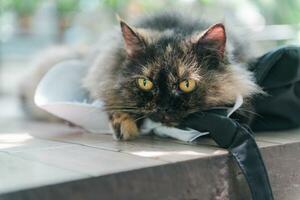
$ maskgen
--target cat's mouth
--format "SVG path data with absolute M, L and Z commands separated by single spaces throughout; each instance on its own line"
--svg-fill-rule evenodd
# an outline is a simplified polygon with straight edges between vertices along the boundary
M 180 121 L 178 118 L 176 118 L 173 116 L 169 114 L 161 113 L 154 113 L 149 116 L 150 119 L 156 122 L 159 122 L 167 126 L 169 126 L 173 127 L 178 125 Z

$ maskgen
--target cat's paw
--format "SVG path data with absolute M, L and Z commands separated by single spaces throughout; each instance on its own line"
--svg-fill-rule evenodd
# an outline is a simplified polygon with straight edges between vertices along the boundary
M 113 115 L 112 120 L 112 126 L 114 130 L 114 138 L 118 140 L 130 140 L 136 138 L 139 134 L 139 130 L 136 123 L 128 114 L 124 113 L 117 113 Z

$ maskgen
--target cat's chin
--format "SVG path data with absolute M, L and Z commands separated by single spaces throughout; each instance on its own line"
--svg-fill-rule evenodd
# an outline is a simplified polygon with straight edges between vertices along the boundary
M 180 123 L 177 121 L 173 120 L 169 118 L 161 118 L 151 117 L 149 118 L 155 122 L 157 122 L 163 124 L 164 126 L 171 127 L 175 127 L 179 125 Z
M 161 122 L 162 124 L 168 127 L 177 127 L 179 124 L 180 123 L 174 122 Z

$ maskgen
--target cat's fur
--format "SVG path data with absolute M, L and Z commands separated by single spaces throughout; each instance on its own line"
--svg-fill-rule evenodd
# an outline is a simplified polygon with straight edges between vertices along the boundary
M 104 100 L 116 138 L 126 140 L 136 137 L 139 132 L 139 125 L 145 117 L 162 122 L 168 126 L 176 126 L 190 113 L 211 108 L 211 107 L 232 105 L 235 101 L 237 95 L 242 95 L 246 103 L 255 94 L 261 91 L 255 83 L 251 74 L 248 70 L 233 63 L 228 58 L 228 53 L 225 48 L 226 36 L 224 26 L 219 24 L 209 27 L 199 20 L 184 17 L 178 14 L 168 13 L 142 18 L 139 22 L 129 25 L 120 19 L 121 32 L 116 32 L 112 40 L 106 40 L 102 45 L 106 47 L 99 52 L 99 56 L 82 82 L 89 91 L 92 98 Z M 178 83 L 188 79 L 196 80 L 196 89 L 188 94 L 178 90 Z M 147 92 L 138 88 L 136 79 L 140 77 L 145 77 L 152 81 L 154 85 L 153 89 Z M 235 51 L 242 52 L 240 48 Z

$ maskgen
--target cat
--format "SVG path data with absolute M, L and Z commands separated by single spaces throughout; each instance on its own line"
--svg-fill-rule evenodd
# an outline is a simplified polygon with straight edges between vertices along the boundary
M 228 40 L 224 25 L 220 23 L 209 26 L 198 19 L 191 18 L 175 13 L 164 13 L 142 17 L 139 21 L 131 25 L 119 18 L 120 30 L 113 35 L 110 40 L 106 40 L 101 44 L 103 48 L 98 57 L 89 70 L 87 74 L 83 79 L 83 85 L 90 92 L 91 98 L 104 100 L 106 110 L 109 116 L 110 122 L 114 131 L 114 137 L 119 140 L 128 140 L 136 138 L 139 134 L 139 129 L 144 119 L 148 118 L 162 123 L 167 126 L 177 126 L 191 113 L 215 107 L 233 105 L 238 94 L 242 96 L 247 105 L 255 94 L 260 93 L 261 89 L 257 86 L 251 72 L 232 61 L 227 46 L 238 44 L 233 37 Z M 238 59 L 243 57 L 241 53 L 248 51 L 239 47 L 233 53 Z M 233 41 L 229 45 L 227 41 Z

